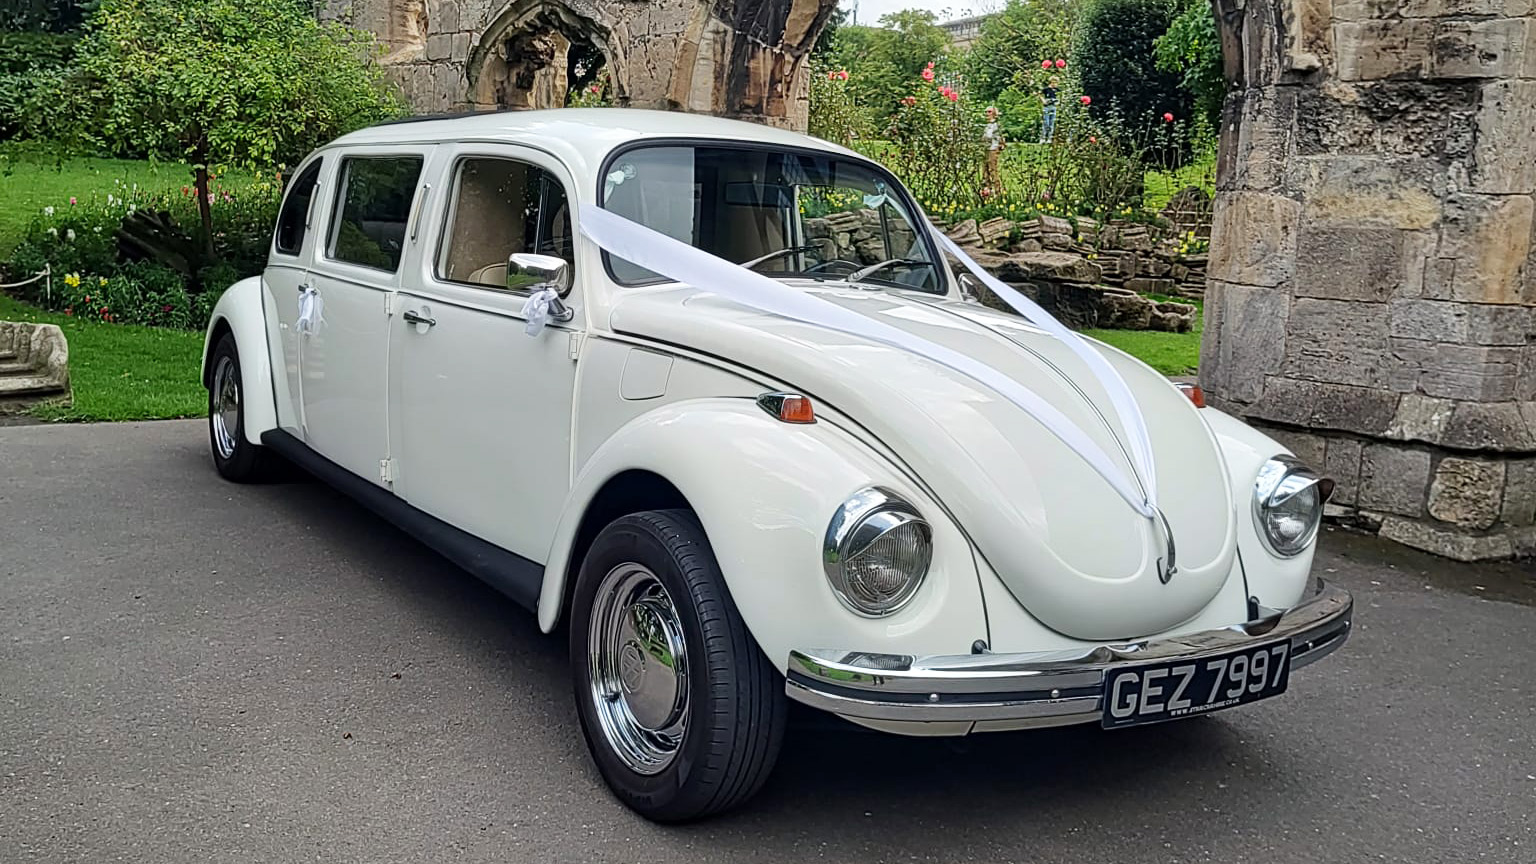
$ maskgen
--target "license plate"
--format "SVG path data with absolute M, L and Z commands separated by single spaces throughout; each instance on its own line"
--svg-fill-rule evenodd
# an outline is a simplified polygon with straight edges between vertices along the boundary
M 1105 677 L 1102 727 L 1114 728 L 1194 716 L 1279 695 L 1286 690 L 1289 675 L 1290 643 L 1286 640 L 1194 661 L 1175 661 L 1114 669 Z

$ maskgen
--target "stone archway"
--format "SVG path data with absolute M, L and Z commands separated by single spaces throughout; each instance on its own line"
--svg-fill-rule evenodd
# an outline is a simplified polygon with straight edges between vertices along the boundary
M 601 66 L 609 56 L 609 30 L 579 8 L 580 4 L 551 0 L 516 0 L 491 21 L 468 56 L 466 65 L 467 101 L 477 109 L 527 109 L 564 107 L 569 90 L 590 76 L 594 62 Z M 628 100 L 622 89 L 615 94 L 621 105 Z
M 319 8 L 321 17 L 342 19 L 376 33 L 386 50 L 384 65 L 413 108 L 423 114 L 500 107 L 543 107 L 562 102 L 558 94 L 572 85 L 572 68 L 599 57 L 606 61 L 615 104 L 731 116 L 801 130 L 807 128 L 808 55 L 837 5 L 834 0 L 354 0 L 326 0 Z
M 1530 3 L 1499 0 L 1216 0 L 1229 92 L 1219 158 L 1200 380 L 1211 402 L 1265 429 L 1338 479 L 1337 511 L 1408 545 L 1466 560 L 1536 554 L 1536 123 L 1536 22 Z

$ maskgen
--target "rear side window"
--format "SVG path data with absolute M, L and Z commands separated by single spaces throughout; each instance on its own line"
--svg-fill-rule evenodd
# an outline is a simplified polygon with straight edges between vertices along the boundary
M 298 255 L 302 249 L 307 230 L 309 209 L 316 190 L 322 160 L 317 160 L 311 164 L 292 182 L 280 212 L 276 229 L 275 244 L 276 251 L 285 255 Z
M 330 257 L 335 260 L 393 272 L 398 269 L 404 246 L 409 219 L 423 161 L 421 156 L 389 156 L 385 157 L 351 157 L 342 161 L 342 188 L 330 242 Z

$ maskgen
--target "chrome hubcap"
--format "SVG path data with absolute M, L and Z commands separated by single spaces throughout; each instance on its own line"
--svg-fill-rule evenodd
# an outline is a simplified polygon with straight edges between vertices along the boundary
M 599 726 L 611 749 L 635 772 L 650 775 L 664 770 L 675 758 L 686 730 L 689 701 L 686 648 L 681 623 L 667 590 L 650 570 L 637 563 L 623 563 L 609 572 L 598 588 L 588 631 L 588 655 L 591 696 Z
M 235 433 L 238 427 L 240 404 L 239 384 L 234 360 L 227 356 L 221 357 L 216 367 L 213 384 L 213 404 L 210 417 L 215 445 L 221 458 L 228 459 L 233 456 L 236 445 Z

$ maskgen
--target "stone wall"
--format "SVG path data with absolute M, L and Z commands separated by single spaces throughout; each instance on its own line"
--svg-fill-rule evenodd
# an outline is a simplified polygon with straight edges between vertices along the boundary
M 1216 0 L 1231 93 L 1221 147 L 1200 380 L 1210 402 L 1264 427 L 1338 480 L 1334 510 L 1403 543 L 1465 560 L 1536 553 L 1536 156 L 1536 24 L 1530 0 L 1222 0 Z
M 385 46 L 384 63 L 413 108 L 421 114 L 504 108 L 558 107 L 564 104 L 567 54 L 572 45 L 589 46 L 601 54 L 612 77 L 616 105 L 687 111 L 736 117 L 802 130 L 806 127 L 808 80 L 805 60 L 836 4 L 833 0 L 326 0 L 321 16 L 374 32 Z
M 1147 294 L 1199 300 L 1205 292 L 1205 254 L 1184 252 L 1184 243 L 1197 233 L 1170 223 L 1113 222 L 1102 224 L 1086 216 L 1070 220 L 1048 215 L 1022 220 L 995 218 L 979 223 L 967 219 L 948 227 L 945 233 L 994 276 L 1020 290 L 1070 327 L 1188 332 L 1194 326 L 1197 310 L 1194 304 L 1151 298 Z M 976 287 L 983 302 L 1006 311 L 1007 306 L 980 286 Z

